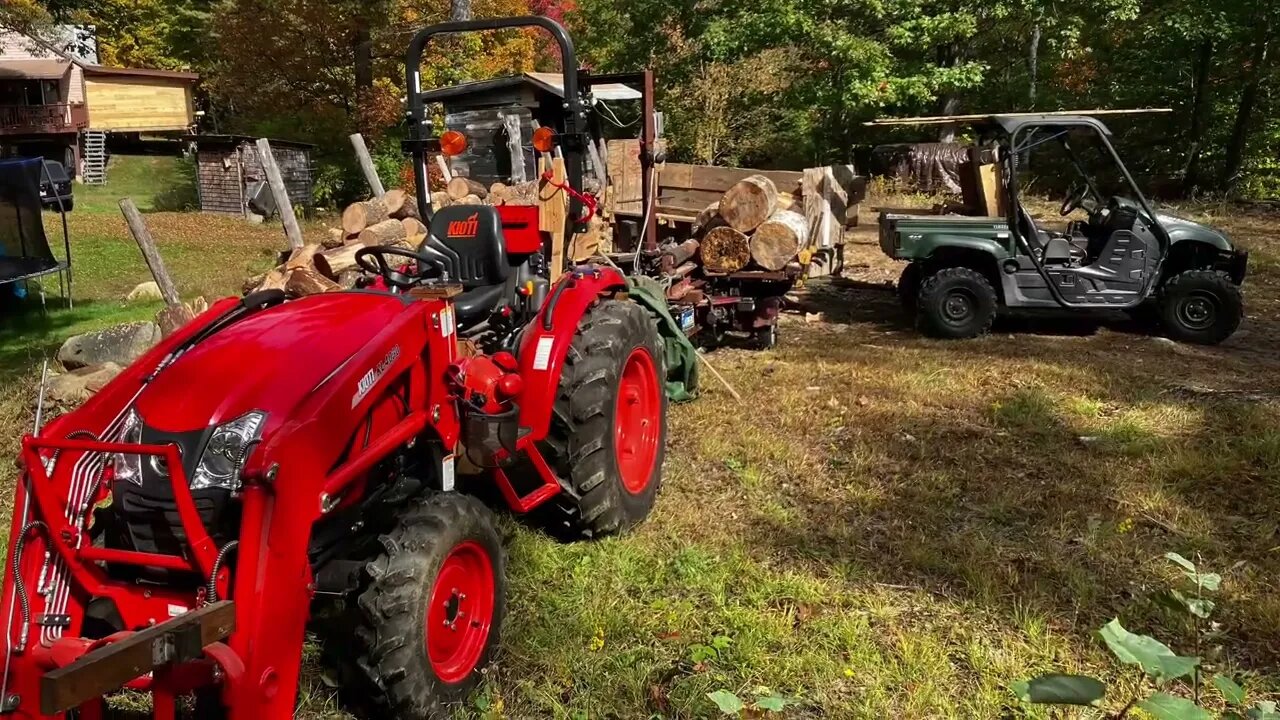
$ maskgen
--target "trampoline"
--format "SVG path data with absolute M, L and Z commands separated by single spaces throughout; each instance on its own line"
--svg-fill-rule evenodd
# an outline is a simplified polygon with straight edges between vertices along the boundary
M 60 293 L 71 308 L 71 252 L 65 212 L 61 213 L 64 254 L 61 261 L 53 253 L 46 235 L 42 214 L 40 187 L 42 178 L 48 178 L 42 158 L 5 160 L 0 161 L 0 289 L 6 290 L 15 284 L 22 283 L 24 292 L 30 280 L 54 274 L 58 274 Z M 42 286 L 39 294 L 43 307 L 45 294 Z

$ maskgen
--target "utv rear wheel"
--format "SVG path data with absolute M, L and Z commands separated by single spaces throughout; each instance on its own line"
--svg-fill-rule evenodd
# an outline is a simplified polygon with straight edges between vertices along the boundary
M 393 532 L 378 538 L 385 551 L 366 566 L 369 583 L 358 599 L 357 620 L 358 667 L 381 697 L 377 699 L 383 713 L 404 720 L 433 720 L 450 715 L 448 706 L 464 701 L 478 683 L 496 645 L 505 609 L 505 555 L 489 510 L 475 498 L 454 494 L 442 494 L 408 505 Z
M 954 267 L 938 271 L 923 282 L 919 291 L 916 310 L 917 324 L 923 333 L 936 337 L 951 339 L 973 338 L 989 331 L 996 313 L 998 299 L 990 283 L 982 273 L 965 267 Z
M 1161 323 L 1171 339 L 1191 343 L 1210 345 L 1221 343 L 1236 331 L 1243 317 L 1243 302 L 1240 290 L 1225 272 L 1206 270 L 1193 270 L 1178 274 L 1165 283 L 1160 292 L 1159 309 Z
M 590 309 L 579 323 L 562 371 L 549 434 L 540 448 L 551 466 L 569 486 L 546 505 L 539 519 L 551 535 L 566 540 L 592 538 L 622 532 L 646 518 L 652 509 L 660 483 L 666 435 L 667 400 L 663 382 L 665 371 L 662 341 L 649 312 L 634 302 L 606 299 Z

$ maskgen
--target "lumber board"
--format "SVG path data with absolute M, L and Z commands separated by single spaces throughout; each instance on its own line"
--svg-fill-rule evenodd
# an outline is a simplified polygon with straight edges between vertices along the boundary
M 673 163 L 667 163 L 659 170 L 659 186 L 664 189 L 669 188 L 675 190 L 703 190 L 722 193 L 745 178 L 755 175 L 763 175 L 773 181 L 779 192 L 785 194 L 792 193 L 799 188 L 804 173 L 796 171 L 759 170 L 747 168 L 709 166 Z
M 168 664 L 196 659 L 201 655 L 204 647 L 227 638 L 235 631 L 235 606 L 233 601 L 220 601 L 185 613 L 87 653 L 72 663 L 46 673 L 40 680 L 41 710 L 46 716 L 64 712 L 119 688 L 127 682 Z

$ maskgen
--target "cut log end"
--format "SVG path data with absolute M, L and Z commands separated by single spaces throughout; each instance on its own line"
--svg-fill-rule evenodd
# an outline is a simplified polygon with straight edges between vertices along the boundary
M 710 229 L 700 242 L 700 250 L 704 267 L 712 272 L 727 273 L 735 272 L 745 266 L 750 259 L 750 250 L 749 241 L 746 234 L 727 226 Z
M 753 260 L 762 268 L 773 271 L 781 270 L 794 259 L 801 248 L 808 241 L 809 227 L 805 216 L 792 210 L 779 210 L 757 228 L 750 240 L 750 253 Z
M 446 192 L 450 198 L 456 201 L 461 201 L 466 197 L 472 195 L 482 198 L 488 196 L 488 189 L 482 184 L 476 181 L 466 177 L 457 176 L 448 182 L 446 188 Z
M 399 220 L 388 219 L 366 228 L 359 233 L 358 242 L 366 246 L 389 245 L 404 240 L 408 235 L 403 221 Z
M 770 217 L 777 210 L 778 200 L 778 191 L 772 180 L 762 175 L 754 175 L 743 179 L 732 186 L 721 198 L 718 208 L 719 215 L 728 226 L 740 232 L 750 232 Z
M 386 206 L 381 199 L 374 199 L 350 204 L 342 213 L 342 229 L 348 235 L 358 234 L 368 227 L 389 219 Z

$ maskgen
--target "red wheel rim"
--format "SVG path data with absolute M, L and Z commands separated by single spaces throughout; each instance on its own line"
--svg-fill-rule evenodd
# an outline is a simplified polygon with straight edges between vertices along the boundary
M 650 354 L 643 348 L 635 348 L 627 359 L 620 380 L 615 410 L 614 441 L 615 458 L 624 488 L 631 494 L 641 494 L 650 484 L 657 456 L 661 421 L 661 398 L 656 369 Z
M 433 671 L 442 682 L 454 684 L 466 679 L 480 660 L 489 637 L 495 604 L 495 584 L 492 564 L 488 551 L 477 542 L 468 540 L 454 547 L 444 560 L 431 591 L 430 603 L 426 618 L 426 648 Z

